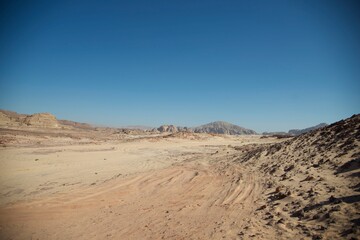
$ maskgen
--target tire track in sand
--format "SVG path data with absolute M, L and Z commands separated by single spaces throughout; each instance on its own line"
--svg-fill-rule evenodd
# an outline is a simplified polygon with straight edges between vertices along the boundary
M 27 203 L 19 203 L 0 210 L 1 216 L 9 216 L 8 221 L 12 223 L 16 222 L 25 226 L 20 237 L 35 231 L 39 238 L 63 239 L 68 238 L 88 239 L 101 238 L 126 239 L 186 239 L 190 237 L 203 239 L 214 238 L 235 238 L 245 216 L 249 216 L 254 209 L 253 201 L 258 198 L 261 191 L 260 182 L 253 173 L 247 173 L 246 169 L 227 163 L 226 167 L 221 163 L 209 164 L 203 161 L 196 160 L 179 164 L 163 169 L 141 173 L 133 177 L 115 179 L 99 185 L 64 194 L 56 194 L 50 198 L 46 198 Z M 81 229 L 88 229 L 80 234 Z

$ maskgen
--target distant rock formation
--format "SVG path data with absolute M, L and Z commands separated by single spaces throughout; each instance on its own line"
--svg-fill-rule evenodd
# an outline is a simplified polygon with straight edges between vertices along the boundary
M 294 129 L 290 130 L 287 132 L 265 132 L 261 133 L 264 135 L 279 136 L 297 136 L 311 131 L 314 130 L 324 127 L 328 126 L 329 125 L 325 123 L 321 123 L 315 126 L 303 129 Z
M 188 127 L 177 127 L 178 131 L 181 132 L 185 132 L 192 133 L 193 131 L 193 129 Z
M 288 133 L 295 136 L 305 133 L 309 132 L 316 129 L 322 128 L 327 126 L 329 125 L 325 123 L 321 123 L 315 126 L 303 129 L 293 129 L 288 131 Z
M 195 133 L 210 133 L 219 134 L 238 135 L 246 135 L 257 134 L 255 131 L 248 129 L 229 123 L 222 121 L 218 121 L 210 123 L 194 128 L 195 129 L 193 129 Z
M 0 110 L 0 125 L 6 127 L 15 127 L 28 126 L 44 128 L 58 128 L 59 124 L 55 116 L 49 113 L 39 113 L 31 115 L 23 114 L 19 114 L 15 112 L 3 110 Z
M 262 135 L 287 135 L 290 133 L 284 132 L 263 132 Z
M 95 128 L 91 125 L 86 123 L 82 123 L 66 120 L 58 120 L 58 123 L 62 124 L 60 125 L 75 127 L 73 128 L 88 129 L 93 129 Z
M 141 125 L 130 125 L 126 126 L 120 128 L 127 129 L 137 129 L 146 131 L 150 131 L 154 128 L 153 127 Z
M 141 129 L 133 128 L 135 129 L 125 128 L 119 128 L 115 130 L 112 134 L 120 134 L 137 135 L 141 135 L 146 133 L 148 131 L 146 130 Z M 111 129 L 110 127 L 109 129 Z
M 157 129 L 159 132 L 164 133 L 164 132 L 173 133 L 178 132 L 178 130 L 176 126 L 172 125 L 163 125 L 158 128 Z
M 92 125 L 86 123 L 82 123 L 66 120 L 57 120 L 55 116 L 49 113 L 39 113 L 30 115 L 26 114 L 21 114 L 14 112 L 0 109 L 0 126 L 5 128 L 12 127 L 24 127 L 47 128 L 54 128 L 69 129 L 73 128 L 80 129 L 91 130 L 89 129 L 96 130 Z
M 25 119 L 23 121 L 26 125 L 40 127 L 51 128 L 55 128 L 59 127 L 59 124 L 55 116 L 49 113 L 38 113 L 25 117 Z

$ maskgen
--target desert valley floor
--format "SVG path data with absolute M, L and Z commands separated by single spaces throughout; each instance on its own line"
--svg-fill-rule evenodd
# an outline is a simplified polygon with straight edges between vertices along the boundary
M 235 136 L 186 133 L 135 135 L 110 132 L 106 130 L 70 130 L 8 129 L 1 129 L 0 169 L 1 173 L 0 190 L 0 239 L 290 239 L 358 239 L 360 218 L 359 207 L 359 115 L 354 117 L 307 134 L 292 138 L 263 137 L 259 135 Z

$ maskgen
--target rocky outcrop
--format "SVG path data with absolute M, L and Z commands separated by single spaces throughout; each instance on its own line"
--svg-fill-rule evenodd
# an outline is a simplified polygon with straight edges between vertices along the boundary
M 23 114 L 19 114 L 15 112 L 3 110 L 0 110 L 0 124 L 2 127 L 6 127 L 13 126 L 11 127 L 17 126 L 21 126 L 23 119 L 28 115 Z
M 158 128 L 157 129 L 159 132 L 164 133 L 164 132 L 173 133 L 178 132 L 178 130 L 176 126 L 172 125 L 163 125 Z
M 1 112 L 0 113 L 0 124 L 2 125 L 6 125 L 11 123 L 12 121 L 10 117 L 5 114 Z
M 39 114 L 34 114 L 26 117 L 22 122 L 29 126 L 39 127 L 50 128 L 55 128 L 59 127 L 59 124 L 55 116 L 49 113 L 37 113 Z
M 248 129 L 229 123 L 222 121 L 217 121 L 194 128 L 194 132 L 197 133 L 208 133 L 219 134 L 238 135 L 246 135 L 257 134 L 255 131 Z
M 181 132 L 185 132 L 192 133 L 193 131 L 194 130 L 188 127 L 177 127 L 178 131 Z

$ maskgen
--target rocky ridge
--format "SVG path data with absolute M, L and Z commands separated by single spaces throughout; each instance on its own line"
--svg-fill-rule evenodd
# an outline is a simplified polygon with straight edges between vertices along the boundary
M 303 129 L 292 129 L 287 132 L 264 132 L 263 135 L 283 135 L 296 136 L 315 130 L 324 127 L 328 126 L 329 125 L 325 123 L 321 123 L 315 126 Z
M 329 125 L 325 123 L 321 123 L 315 126 L 303 129 L 292 129 L 288 131 L 288 134 L 296 136 L 301 134 L 305 133 L 321 128 L 328 126 Z

